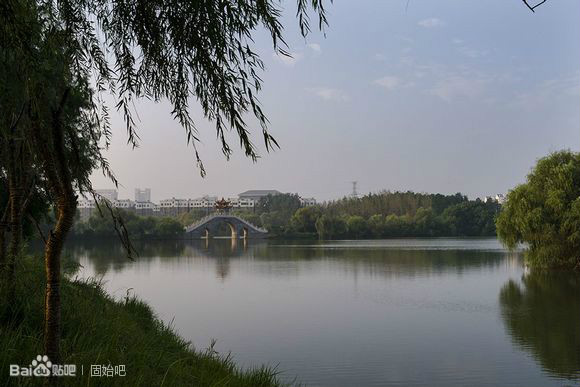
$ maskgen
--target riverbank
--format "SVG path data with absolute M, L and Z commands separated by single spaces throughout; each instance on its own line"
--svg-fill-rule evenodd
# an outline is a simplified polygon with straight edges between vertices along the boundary
M 59 386 L 97 385 L 101 387 L 144 386 L 236 386 L 280 386 L 274 370 L 262 367 L 250 370 L 239 370 L 230 357 L 219 354 L 212 349 L 201 351 L 192 349 L 188 342 L 178 336 L 173 330 L 158 319 L 148 305 L 134 297 L 128 296 L 121 300 L 113 300 L 97 282 L 74 279 L 75 266 L 68 263 L 62 285 L 62 339 L 61 344 L 62 364 L 76 364 L 76 377 L 59 377 Z M 15 297 L 10 300 L 3 299 L 0 306 L 0 386 L 26 386 L 39 385 L 38 377 L 9 377 L 10 363 L 28 367 L 38 354 L 43 354 L 43 326 L 44 284 L 42 263 L 39 258 L 27 257 L 19 260 Z M 111 365 L 115 376 L 91 377 L 91 365 L 107 366 Z M 124 366 L 124 377 L 121 368 L 114 366 Z

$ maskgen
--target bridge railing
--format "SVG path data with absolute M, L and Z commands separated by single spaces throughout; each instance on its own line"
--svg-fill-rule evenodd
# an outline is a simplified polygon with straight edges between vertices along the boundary
M 186 232 L 189 232 L 201 226 L 211 220 L 218 217 L 226 217 L 233 218 L 243 223 L 248 225 L 254 229 L 258 231 L 266 233 L 268 232 L 266 229 L 259 227 L 244 219 L 238 216 L 214 213 L 206 216 L 186 227 Z
M 197 221 L 186 227 L 186 232 L 188 232 L 200 226 L 210 220 L 218 216 L 216 215 L 218 214 L 209 214 L 211 215 L 207 215 Z
M 259 227 L 244 219 L 238 216 L 232 215 L 226 215 L 228 216 L 236 219 L 243 223 L 247 224 L 257 230 L 262 232 L 266 233 L 268 232 L 266 229 Z

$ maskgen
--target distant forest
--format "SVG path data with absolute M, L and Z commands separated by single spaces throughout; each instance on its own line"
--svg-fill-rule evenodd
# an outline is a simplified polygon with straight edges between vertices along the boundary
M 496 236 L 495 219 L 502 207 L 495 201 L 469 200 L 466 196 L 459 193 L 451 195 L 385 191 L 356 198 L 350 197 L 313 206 L 301 207 L 298 194 L 283 194 L 262 198 L 256 207 L 250 210 L 233 210 L 232 214 L 239 216 L 256 225 L 268 229 L 272 237 L 336 239 L 351 239 L 407 237 Z M 207 214 L 202 210 L 192 210 L 177 217 L 165 218 L 141 217 L 129 212 L 118 210 L 124 219 L 130 235 L 137 238 L 146 237 L 176 237 L 183 233 L 183 227 L 200 219 Z M 95 237 L 114 236 L 113 220 L 109 216 L 93 213 L 88 221 L 75 223 L 73 235 L 79 237 Z M 227 235 L 228 231 L 224 225 L 223 235 Z

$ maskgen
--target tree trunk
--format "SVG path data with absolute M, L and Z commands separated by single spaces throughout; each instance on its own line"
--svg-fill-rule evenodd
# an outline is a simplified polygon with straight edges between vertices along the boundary
M 14 293 L 15 279 L 15 266 L 17 257 L 21 253 L 22 243 L 22 217 L 23 213 L 22 208 L 22 190 L 18 187 L 14 186 L 10 184 L 10 224 L 11 237 L 8 251 L 7 274 L 7 278 L 10 291 L 9 294 L 11 297 Z
M 10 207 L 9 211 L 11 239 L 8 249 L 7 261 L 5 273 L 5 279 L 7 286 L 8 298 L 8 302 L 12 302 L 15 294 L 15 265 L 17 257 L 21 253 L 22 231 L 22 198 L 23 194 L 22 183 L 22 175 L 21 164 L 16 160 L 21 158 L 17 156 L 18 152 L 18 142 L 12 138 L 9 141 L 7 152 L 8 156 L 7 175 Z
M 6 263 L 6 232 L 8 228 L 7 223 L 7 219 L 10 207 L 10 201 L 8 200 L 7 204 L 4 210 L 3 216 L 0 220 L 0 272 L 2 272 L 5 267 Z
M 6 262 L 6 245 L 5 241 L 6 233 L 6 229 L 4 225 L 1 225 L 0 228 L 0 270 L 3 268 Z
M 68 232 L 72 226 L 76 209 L 75 202 L 65 198 L 59 198 L 57 206 L 57 220 L 54 230 L 50 234 L 46 244 L 44 257 L 46 277 L 45 312 L 45 350 L 46 354 L 53 363 L 59 364 L 60 360 L 59 344 L 60 340 L 61 300 L 60 296 L 61 262 L 60 258 L 65 239 Z
M 45 307 L 45 325 L 44 329 L 45 341 L 45 353 L 54 364 L 60 364 L 60 349 L 61 297 L 60 293 L 61 265 L 60 257 L 66 237 L 73 223 L 76 209 L 76 196 L 74 192 L 72 178 L 66 158 L 63 129 L 61 123 L 61 115 L 70 89 L 66 89 L 62 97 L 58 110 L 54 112 L 53 120 L 48 140 L 52 145 L 52 150 L 47 149 L 41 141 L 45 134 L 39 126 L 34 126 L 35 134 L 35 145 L 42 162 L 49 189 L 56 199 L 57 207 L 57 218 L 55 228 L 50 233 L 46 244 L 44 257 L 46 280 Z M 57 379 L 51 376 L 49 383 L 56 386 Z

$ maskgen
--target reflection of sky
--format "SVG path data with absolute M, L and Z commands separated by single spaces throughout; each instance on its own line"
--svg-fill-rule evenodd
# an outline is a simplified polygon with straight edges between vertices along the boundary
M 535 160 L 551 151 L 570 147 L 578 152 L 580 85 L 580 1 L 548 1 L 532 15 L 519 0 L 454 1 L 450 0 L 424 1 L 400 1 L 356 0 L 328 4 L 330 25 L 326 39 L 316 32 L 306 42 L 298 36 L 292 1 L 284 3 L 288 7 L 284 21 L 293 58 L 274 57 L 265 32 L 257 33 L 257 48 L 265 62 L 264 87 L 260 97 L 282 150 L 269 154 L 264 151 L 258 127 L 249 119 L 254 139 L 263 156 L 255 165 L 238 151 L 228 163 L 219 151 L 212 125 L 203 121 L 195 102 L 191 109 L 202 139 L 199 150 L 209 173 L 203 180 L 195 169 L 191 150 L 186 145 L 184 132 L 172 119 L 166 103 L 137 102 L 141 147 L 132 151 L 126 145 L 125 124 L 113 113 L 114 139 L 109 159 L 122 184 L 121 197 L 132 197 L 134 187 L 151 186 L 154 200 L 175 197 L 194 197 L 207 193 L 222 195 L 236 194 L 247 189 L 276 189 L 324 199 L 340 197 L 350 192 L 350 180 L 358 180 L 360 193 L 384 189 L 452 193 L 460 191 L 473 197 L 505 192 L 526 177 Z M 93 179 L 98 188 L 112 185 L 98 172 Z M 235 150 L 237 142 L 233 133 L 226 133 Z
M 97 249 L 72 248 L 84 267 L 82 275 L 92 275 L 98 267 L 104 274 L 107 289 L 117 297 L 123 297 L 128 288 L 150 303 L 164 321 L 172 321 L 178 332 L 200 348 L 206 347 L 212 338 L 218 339 L 217 350 L 224 352 L 231 351 L 241 365 L 278 364 L 288 378 L 296 377 L 310 385 L 338 386 L 343 385 L 499 385 L 539 386 L 558 385 L 558 381 L 543 371 L 528 353 L 514 348 L 500 317 L 498 299 L 499 290 L 510 279 L 518 280 L 522 274 L 521 257 L 498 249 L 496 241 L 487 239 L 461 240 L 432 240 L 430 251 L 426 241 L 384 242 L 393 246 L 403 242 L 408 249 L 384 248 L 364 246 L 346 241 L 351 247 L 332 248 L 307 242 L 305 246 L 271 246 L 267 243 L 231 245 L 230 241 L 197 242 L 160 247 L 161 243 L 141 247 L 142 255 L 134 264 L 127 261 L 120 255 L 99 254 Z

